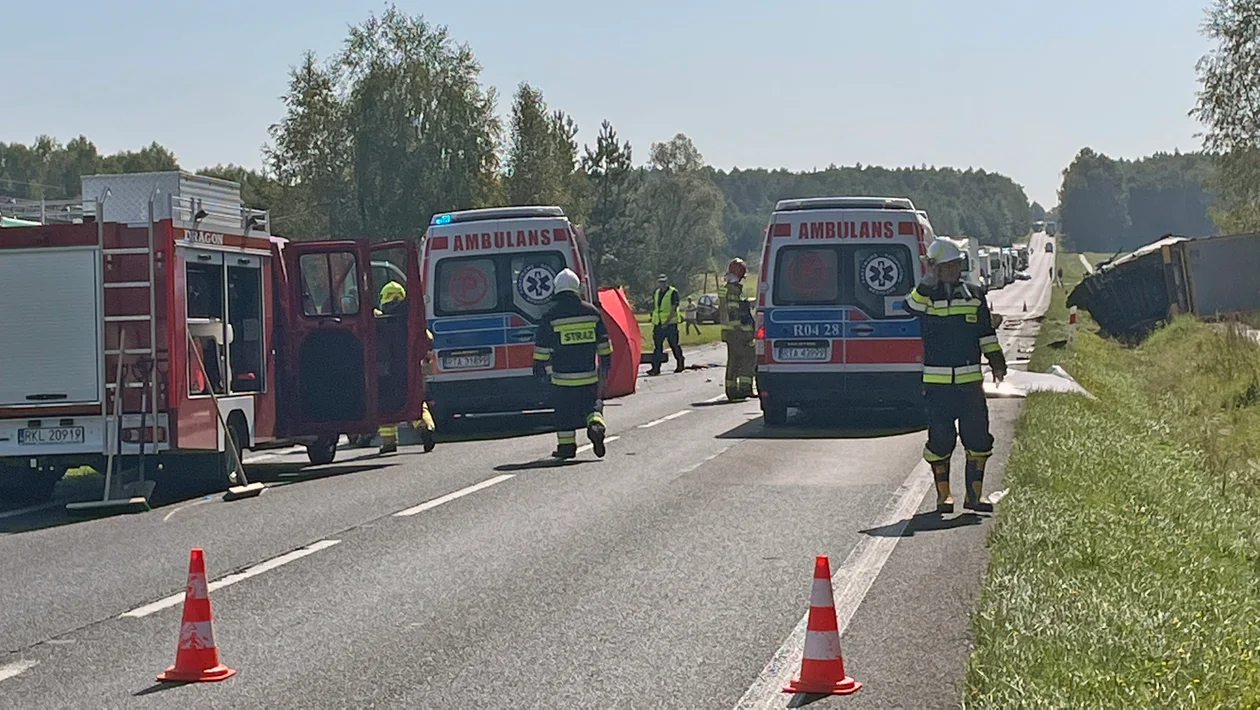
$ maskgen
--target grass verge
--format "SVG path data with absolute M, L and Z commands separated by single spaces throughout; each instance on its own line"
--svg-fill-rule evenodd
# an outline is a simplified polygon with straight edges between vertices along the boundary
M 1016 708 L 1260 707 L 1260 346 L 1242 335 L 1182 317 L 1136 348 L 1125 348 L 1096 336 L 1088 315 L 1082 314 L 1074 351 L 1058 350 L 1055 357 L 1099 399 L 1053 393 L 1032 393 L 1021 417 L 1005 479 L 1010 489 L 990 539 L 990 565 L 973 622 L 975 641 L 962 698 L 965 707 Z
M 679 329 L 680 346 L 684 348 L 691 346 L 696 346 L 721 341 L 721 326 L 716 324 L 699 324 L 700 331 L 698 334 L 694 332 L 688 333 L 684 324 L 680 324 Z M 649 314 L 636 314 L 643 340 L 645 352 L 651 352 L 652 344 L 652 327 Z

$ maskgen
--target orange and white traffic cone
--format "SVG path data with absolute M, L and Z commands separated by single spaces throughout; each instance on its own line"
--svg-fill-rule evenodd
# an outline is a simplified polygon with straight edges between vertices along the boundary
M 820 554 L 816 560 L 801 670 L 782 691 L 786 692 L 819 695 L 846 695 L 854 693 L 862 687 L 861 683 L 847 676 L 842 659 L 828 556 Z
M 175 663 L 156 677 L 160 682 L 209 682 L 225 680 L 235 674 L 236 670 L 223 665 L 220 661 L 214 637 L 203 550 L 194 547 L 191 551 L 180 633 Z

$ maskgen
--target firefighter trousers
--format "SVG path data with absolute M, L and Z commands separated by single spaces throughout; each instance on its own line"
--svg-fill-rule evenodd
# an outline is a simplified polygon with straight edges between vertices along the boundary
M 931 463 L 948 460 L 954 451 L 957 441 L 960 437 L 969 459 L 987 459 L 992 453 L 994 440 L 989 430 L 989 421 L 987 405 L 982 382 L 955 385 L 925 384 L 924 389 L 928 418 L 928 439 L 924 452 L 924 459 Z
M 603 403 L 598 397 L 598 385 L 566 386 L 552 384 L 552 405 L 555 411 L 555 422 L 558 440 L 560 444 L 576 443 L 576 429 L 586 428 L 597 423 L 603 427 Z
M 435 424 L 427 401 L 422 404 L 422 418 L 411 423 L 412 427 L 417 430 L 424 429 L 431 431 L 435 431 Z M 388 424 L 383 424 L 378 427 L 378 433 L 383 440 L 387 442 L 396 442 L 398 437 L 399 429 L 399 423 L 392 423 Z
M 753 396 L 753 389 L 756 361 L 753 333 L 744 330 L 728 329 L 722 333 L 727 346 L 727 361 L 725 379 L 725 388 L 728 400 L 745 399 Z

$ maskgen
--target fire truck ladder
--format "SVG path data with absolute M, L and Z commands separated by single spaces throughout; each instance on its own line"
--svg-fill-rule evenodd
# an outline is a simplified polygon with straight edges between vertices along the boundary
M 106 384 L 107 389 L 113 391 L 117 428 L 107 468 L 111 468 L 113 455 L 121 455 L 123 443 L 122 426 L 125 399 L 121 389 L 140 389 L 142 402 L 139 441 L 138 479 L 134 484 L 134 489 L 147 499 L 154 487 L 154 482 L 146 480 L 145 460 L 148 442 L 152 442 L 154 454 L 158 452 L 160 434 L 156 360 L 157 327 L 156 318 L 156 239 L 153 215 L 157 189 L 149 197 L 147 214 L 147 247 L 106 246 L 103 205 L 111 192 L 106 188 L 105 195 L 96 201 L 96 217 L 98 228 L 98 246 L 102 255 L 101 302 L 104 308 L 108 291 L 120 289 L 147 290 L 149 300 L 144 314 L 103 315 L 104 331 L 112 324 L 118 324 L 118 349 L 104 350 L 106 356 L 115 355 L 121 365 L 130 356 L 138 356 L 136 361 L 124 369 L 133 375 L 132 382 L 123 377 Z M 145 255 L 147 263 L 147 279 L 143 281 L 109 281 L 103 277 L 108 272 L 107 263 L 113 256 L 130 256 Z M 137 329 L 147 327 L 147 347 L 126 348 L 126 332 L 132 322 Z M 102 401 L 102 416 L 107 418 L 106 403 Z M 150 429 L 148 414 L 152 414 Z

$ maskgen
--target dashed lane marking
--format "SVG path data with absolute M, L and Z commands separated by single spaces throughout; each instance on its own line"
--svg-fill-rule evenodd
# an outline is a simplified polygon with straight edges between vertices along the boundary
M 859 606 L 894 549 L 911 516 L 916 512 L 931 486 L 930 466 L 925 462 L 920 462 L 894 494 L 883 514 L 874 527 L 886 527 L 887 535 L 867 536 L 860 540 L 837 571 L 833 575 L 832 584 L 837 593 L 835 600 L 838 631 L 843 634 Z M 807 612 L 773 656 L 760 675 L 736 705 L 736 710 L 787 708 L 794 696 L 782 691 L 800 667 L 808 619 Z
M 326 539 L 253 566 L 241 572 L 232 574 L 209 584 L 207 589 L 211 592 L 261 574 L 338 544 L 340 540 Z M 141 618 L 178 604 L 184 600 L 185 592 L 181 592 L 124 613 L 119 618 Z
M 431 509 L 513 478 L 516 474 L 504 474 L 479 483 L 401 511 L 394 513 L 394 517 L 405 517 L 414 515 Z
M 690 413 L 691 410 L 683 410 L 646 423 L 638 426 L 641 429 L 645 429 L 653 427 L 671 420 L 676 419 Z
M 0 681 L 7 680 L 17 676 L 33 667 L 37 665 L 39 661 L 29 660 L 23 660 L 0 666 Z

